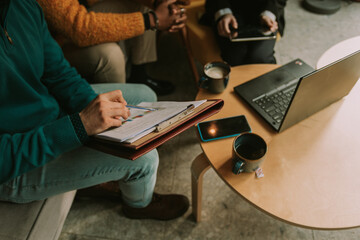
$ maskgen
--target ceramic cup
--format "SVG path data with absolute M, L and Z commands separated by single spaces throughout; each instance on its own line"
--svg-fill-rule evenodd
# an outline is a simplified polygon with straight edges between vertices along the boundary
M 206 89 L 211 92 L 214 93 L 220 93 L 224 91 L 227 86 L 229 78 L 229 74 L 231 70 L 230 65 L 225 62 L 209 62 L 211 63 L 207 63 L 204 67 L 204 76 L 201 77 L 199 84 L 200 87 Z
M 258 168 L 259 168 L 261 164 L 265 159 L 266 154 L 267 150 L 267 145 L 263 138 L 258 135 L 254 133 L 242 133 L 234 139 L 232 148 L 233 173 L 238 174 L 242 172 L 254 172 Z

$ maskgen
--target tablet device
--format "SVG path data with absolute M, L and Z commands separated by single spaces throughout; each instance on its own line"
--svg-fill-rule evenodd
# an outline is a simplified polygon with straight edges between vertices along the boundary
M 276 33 L 278 32 L 271 32 L 271 31 L 259 26 L 242 26 L 237 29 L 231 29 L 231 31 L 237 31 L 238 35 L 236 38 L 231 38 L 229 39 L 233 42 L 252 41 L 267 40 L 276 39 Z

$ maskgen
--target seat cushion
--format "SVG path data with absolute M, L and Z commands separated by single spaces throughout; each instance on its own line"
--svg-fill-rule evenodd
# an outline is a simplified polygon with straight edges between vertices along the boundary
M 65 220 L 72 204 L 76 191 L 72 191 L 66 193 L 54 196 L 47 199 L 26 204 L 20 204 L 5 202 L 0 202 L 0 240 L 48 240 L 57 239 L 61 232 Z

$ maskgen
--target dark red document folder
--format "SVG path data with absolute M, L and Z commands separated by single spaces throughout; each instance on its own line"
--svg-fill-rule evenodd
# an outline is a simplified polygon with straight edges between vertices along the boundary
M 204 120 L 214 114 L 220 111 L 224 104 L 223 99 L 216 99 L 212 100 L 208 100 L 203 104 L 197 108 L 185 118 L 182 119 L 167 127 L 159 132 L 153 132 L 147 135 L 132 143 L 123 143 L 107 140 L 96 138 L 93 137 L 86 145 L 97 150 L 120 157 L 129 159 L 134 160 L 150 151 L 164 143 L 170 139 L 188 129 L 198 123 Z

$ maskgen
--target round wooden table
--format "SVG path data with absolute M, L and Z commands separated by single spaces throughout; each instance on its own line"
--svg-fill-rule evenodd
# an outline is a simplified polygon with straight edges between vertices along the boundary
M 355 36 L 357 37 L 350 38 L 340 42 L 331 47 L 326 51 L 325 51 L 319 59 L 316 66 L 317 68 L 318 69 L 325 66 L 346 56 L 359 50 L 360 50 L 360 36 Z
M 261 178 L 256 178 L 254 173 L 243 173 L 236 175 L 232 173 L 231 150 L 233 138 L 218 140 L 210 142 L 200 142 L 203 152 L 192 163 L 192 189 L 193 213 L 197 221 L 201 221 L 201 202 L 202 178 L 207 169 L 211 166 L 225 183 L 241 196 L 255 207 L 276 218 L 294 225 L 314 229 L 346 229 L 360 226 L 360 114 L 358 108 L 360 101 L 360 86 L 358 82 L 347 97 L 342 99 L 281 133 L 277 133 L 234 93 L 233 87 L 271 70 L 275 69 L 279 65 L 261 64 L 245 65 L 232 68 L 229 84 L 226 90 L 220 94 L 213 94 L 201 89 L 197 96 L 197 100 L 203 99 L 222 98 L 225 103 L 221 111 L 206 120 L 215 119 L 244 114 L 248 120 L 253 132 L 262 136 L 268 144 L 267 158 L 262 165 L 262 169 L 265 176 Z

